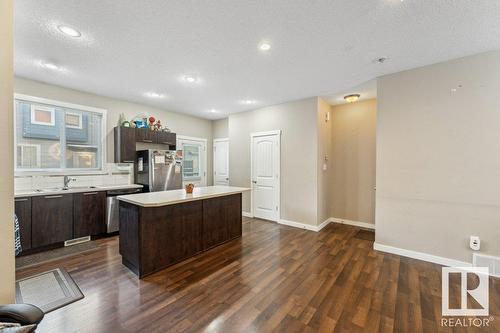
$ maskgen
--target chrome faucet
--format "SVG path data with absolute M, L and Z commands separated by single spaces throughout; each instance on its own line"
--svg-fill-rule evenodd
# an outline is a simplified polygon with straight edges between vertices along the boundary
M 64 175 L 64 183 L 63 190 L 67 190 L 69 188 L 68 186 L 71 181 L 76 181 L 76 179 L 66 175 L 65 177 Z

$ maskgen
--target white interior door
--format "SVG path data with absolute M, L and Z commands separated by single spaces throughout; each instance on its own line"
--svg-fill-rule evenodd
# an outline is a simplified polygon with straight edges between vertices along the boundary
M 229 143 L 228 139 L 215 139 L 214 142 L 214 152 L 213 156 L 214 166 L 214 185 L 229 185 Z
M 207 186 L 207 176 L 206 172 L 207 168 L 207 151 L 206 153 L 207 140 L 202 138 L 197 138 L 181 136 L 177 136 L 177 149 L 183 151 L 183 160 L 182 164 L 183 168 L 182 172 L 183 180 L 183 185 L 191 183 L 195 184 L 195 186 Z
M 253 216 L 256 217 L 273 221 L 279 221 L 280 215 L 280 131 L 272 131 L 274 132 L 256 133 L 252 134 L 251 139 L 251 152 L 252 156 L 251 160 L 252 184 L 252 206 Z

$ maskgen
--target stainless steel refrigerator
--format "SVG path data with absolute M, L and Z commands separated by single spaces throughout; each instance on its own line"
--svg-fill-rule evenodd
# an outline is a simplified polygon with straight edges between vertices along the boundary
M 137 151 L 137 161 L 135 173 L 135 182 L 144 186 L 144 192 L 152 192 L 178 189 L 182 189 L 182 161 L 181 154 L 178 154 L 174 151 L 148 149 L 150 150 L 145 150 Z

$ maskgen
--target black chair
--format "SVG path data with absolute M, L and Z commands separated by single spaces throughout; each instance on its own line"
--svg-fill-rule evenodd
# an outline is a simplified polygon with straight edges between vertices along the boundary
M 35 331 L 36 327 L 41 321 L 43 319 L 44 315 L 43 311 L 37 307 L 33 305 L 27 304 L 9 304 L 5 305 L 0 305 L 0 322 L 11 323 L 17 323 L 23 326 L 28 325 L 36 325 L 32 331 L 33 332 Z

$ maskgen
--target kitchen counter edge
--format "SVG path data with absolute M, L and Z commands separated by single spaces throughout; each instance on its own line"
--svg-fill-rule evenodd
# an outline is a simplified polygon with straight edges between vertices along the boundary
M 144 185 L 132 184 L 126 185 L 106 185 L 98 186 L 91 188 L 90 187 L 84 188 L 71 188 L 71 187 L 67 190 L 49 191 L 45 191 L 40 192 L 36 191 L 16 192 L 13 198 L 19 198 L 39 196 L 62 195 L 66 194 L 81 193 L 90 192 L 105 191 L 127 189 L 131 189 L 142 188 Z
M 166 191 L 124 195 L 118 196 L 118 200 L 142 207 L 149 208 L 159 207 L 200 200 L 225 196 L 251 191 L 250 188 L 223 186 L 210 186 L 206 187 L 202 187 L 201 189 L 220 187 L 220 191 L 212 193 L 196 193 L 196 188 L 194 194 L 187 194 L 182 190 Z M 154 202 L 145 202 L 146 200 L 141 200 L 140 197 L 155 196 L 160 196 L 166 192 L 170 192 L 172 198 L 165 199 Z M 175 191 L 176 193 L 171 193 Z

